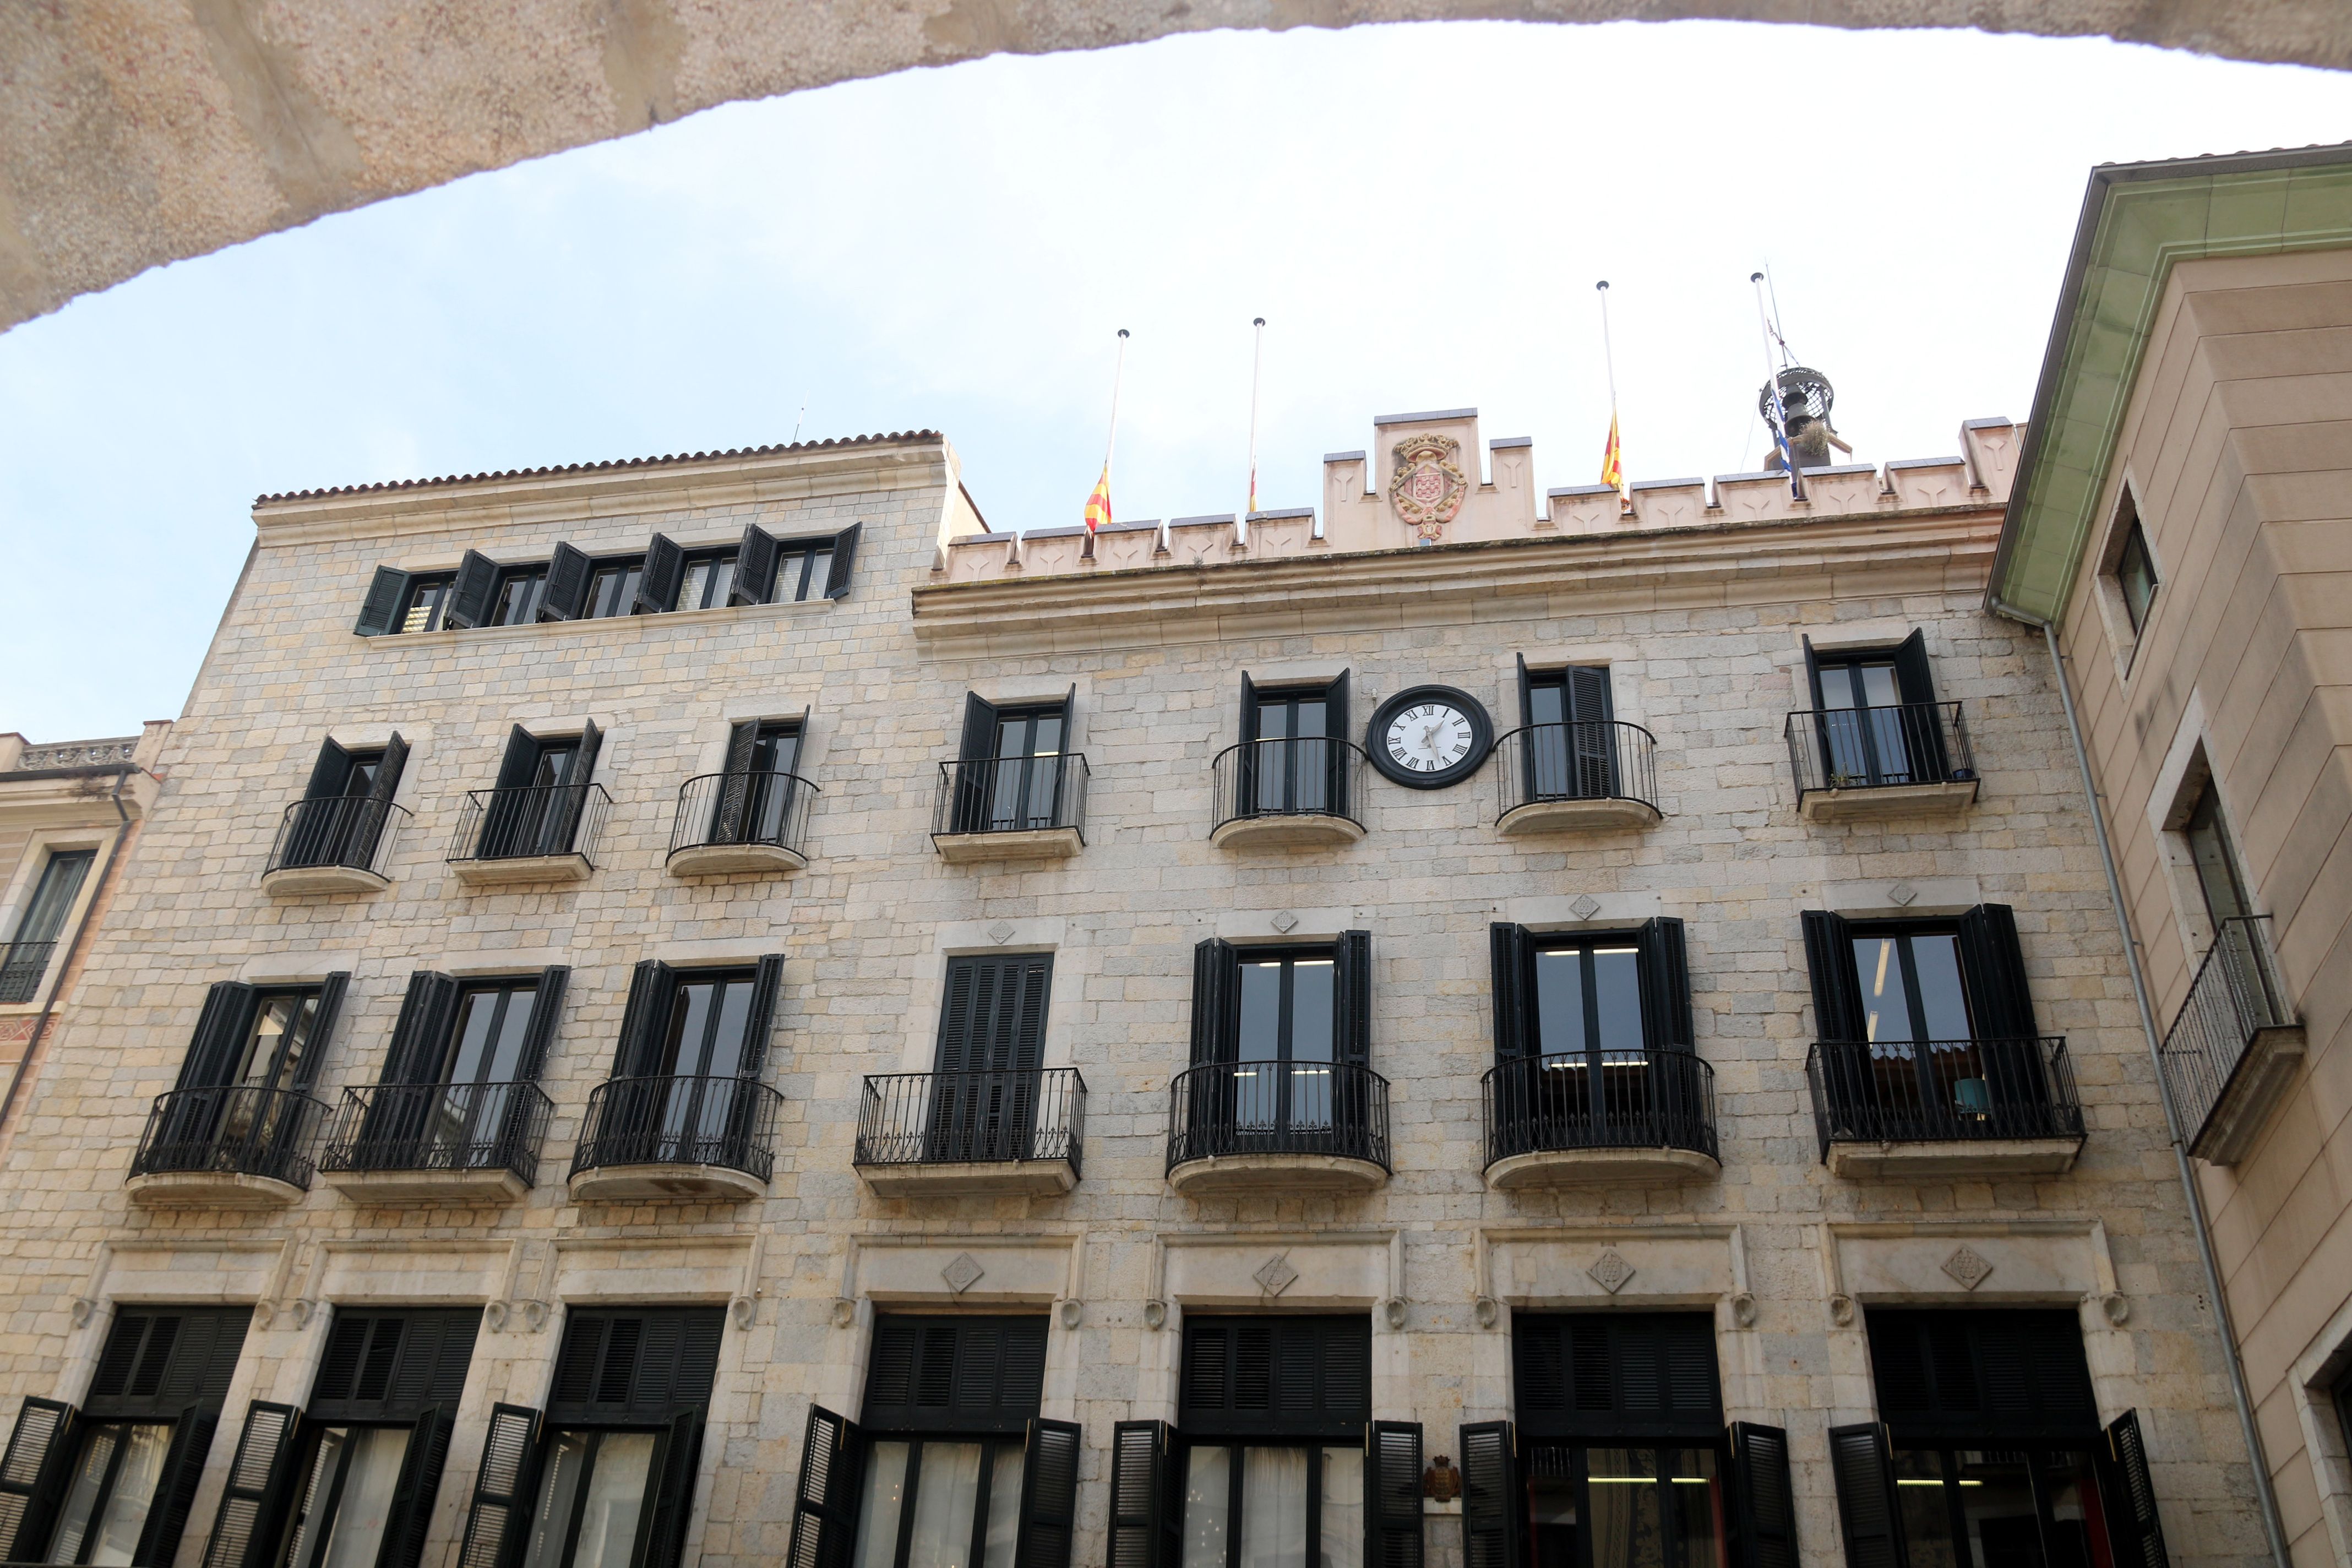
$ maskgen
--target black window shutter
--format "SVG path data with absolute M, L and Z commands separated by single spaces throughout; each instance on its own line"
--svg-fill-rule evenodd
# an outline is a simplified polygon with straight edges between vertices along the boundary
M 488 618 L 494 599 L 499 573 L 498 563 L 476 551 L 467 550 L 461 560 L 443 614 L 443 626 L 460 629 L 478 626 Z
M 312 1024 L 304 1046 L 292 1088 L 307 1089 L 316 1079 L 328 1049 L 351 979 L 350 972 L 333 972 L 326 975 L 320 984 Z
M 1539 1043 L 1531 1001 L 1531 934 L 1525 926 L 1506 921 L 1490 924 L 1490 940 L 1494 1048 L 1497 1063 L 1537 1054 Z
M 1800 1568 L 1795 1539 L 1795 1515 L 1787 1436 L 1784 1429 L 1738 1421 L 1727 1428 L 1732 1501 L 1731 1568 Z
M 657 1075 L 660 1050 L 676 985 L 676 972 L 657 960 L 643 960 L 635 966 L 618 1042 L 613 1076 L 618 1079 Z
M 176 1087 L 183 1089 L 222 1085 L 233 1065 L 252 1008 L 255 987 L 240 982 L 220 982 L 209 987 Z
M 72 1406 L 51 1399 L 26 1397 L 4 1455 L 0 1453 L 0 1542 L 5 1542 L 5 1561 L 35 1563 L 45 1557 L 48 1520 L 56 1497 L 70 1471 L 70 1436 L 76 1413 Z
M 453 1411 L 436 1405 L 424 1411 L 417 1418 L 385 1518 L 376 1568 L 418 1568 L 432 1518 L 454 1425 Z
M 773 1027 L 784 960 L 782 954 L 762 955 L 757 962 L 739 1070 L 740 1078 L 756 1079 L 761 1076 Z
M 1524 654 L 1515 655 L 1517 662 L 1517 679 L 1519 705 L 1519 722 L 1523 727 L 1535 724 L 1532 702 L 1532 680 Z
M 1253 741 L 1260 738 L 1258 728 L 1258 700 L 1256 689 L 1249 674 L 1244 670 L 1241 675 L 1241 700 L 1239 739 L 1244 742 Z
M 1526 1559 L 1522 1525 L 1522 1500 L 1513 1424 L 1507 1421 L 1463 1425 L 1459 1430 L 1463 1489 L 1463 1534 L 1465 1568 L 1522 1568 Z
M 1812 707 L 1816 711 L 1823 709 L 1820 660 L 1809 636 L 1804 636 L 1801 640 Z
M 2116 1546 L 2116 1563 L 2135 1568 L 2168 1568 L 2168 1562 L 2157 1500 L 2148 1471 L 2144 1436 L 2135 1410 L 2127 1410 L 2106 1428 L 2106 1468 L 2113 1484 L 2107 1490 L 2119 1505 L 2106 1510 L 2106 1523 Z
M 520 1082 L 537 1083 L 560 1020 L 562 1005 L 571 971 L 566 965 L 552 965 L 541 970 L 520 1058 L 516 1069 Z
M 1577 723 L 1606 723 L 1613 718 L 1609 666 L 1574 666 L 1566 670 L 1567 701 L 1565 705 L 1568 721 Z
M 736 722 L 730 727 L 729 742 L 722 764 L 722 772 L 731 775 L 748 773 L 761 726 L 757 720 Z
M 537 769 L 540 749 L 539 741 L 520 725 L 515 725 L 510 730 L 495 787 L 501 791 L 520 789 L 530 785 Z
M 1637 933 L 1639 978 L 1643 994 L 1643 1022 L 1646 1046 L 1652 1050 L 1693 1050 L 1695 1042 L 1684 923 L 1680 918 L 1660 916 L 1646 921 Z
M 131 1560 L 133 1568 L 169 1568 L 186 1528 L 187 1521 L 218 1424 L 218 1411 L 191 1405 L 176 1417 L 167 1452 L 152 1497 L 151 1510 Z
M 354 627 L 355 634 L 368 637 L 398 632 L 411 579 L 409 574 L 382 565 L 376 567 Z
M 437 1083 L 451 1029 L 459 986 L 455 977 L 430 971 L 413 972 L 394 1028 L 381 1081 L 388 1086 Z
M 667 613 L 675 608 L 682 583 L 684 565 L 682 547 L 658 531 L 649 540 L 632 613 L 651 614 Z
M 499 1403 L 490 1414 L 457 1568 L 501 1568 L 510 1539 L 520 1540 L 519 1522 L 527 1522 L 531 1503 L 528 1489 L 540 1415 L 539 1410 Z
M 1211 938 L 1196 943 L 1191 1032 L 1191 1064 L 1195 1066 L 1224 1059 L 1228 1044 L 1235 1038 L 1235 1010 L 1238 995 L 1238 954 L 1233 944 L 1221 939 Z
M 846 596 L 852 584 L 855 556 L 863 523 L 853 523 L 849 528 L 841 531 L 835 540 L 824 595 L 829 600 L 839 600 Z
M 340 795 L 346 786 L 352 765 L 351 753 L 330 738 L 322 741 L 320 750 L 304 792 L 304 799 L 317 799 Z
M 1958 922 L 1958 950 L 1976 1032 L 1979 1038 L 2026 1038 L 2039 1034 L 2012 908 L 2003 904 L 1984 904 L 1964 912 Z
M 1845 919 L 1830 911 L 1806 910 L 1801 916 L 1814 1007 L 1816 1038 L 1826 1041 L 1862 1041 L 1867 1036 L 1858 983 L 1854 973 L 1850 928 Z
M 958 755 L 961 760 L 974 761 L 988 758 L 993 754 L 997 721 L 997 708 L 974 693 L 968 691 Z
M 1885 1426 L 1876 1423 L 1830 1428 L 1828 1435 L 1848 1568 L 1907 1568 L 1908 1562 L 1895 1491 L 1891 1445 Z
M 656 1462 L 660 1469 L 659 1484 L 647 1523 L 642 1568 L 677 1568 L 681 1557 L 697 1481 L 705 1414 L 701 1407 L 678 1413 L 672 1419 Z
M 1371 1015 L 1371 965 L 1369 931 L 1343 931 L 1335 946 L 1335 984 L 1336 1060 L 1359 1065 L 1369 1063 Z
M 730 728 L 721 769 L 722 777 L 713 819 L 708 826 L 712 842 L 722 843 L 742 842 L 750 838 L 751 824 L 746 810 L 753 801 L 748 776 L 761 726 L 757 720 L 736 722 Z
M 1368 1425 L 1365 1482 L 1367 1491 L 1365 1568 L 1423 1568 L 1423 1533 L 1422 1514 L 1423 1430 L 1420 1423 L 1373 1421 Z
M 585 552 L 566 542 L 560 542 L 553 546 L 539 610 L 539 619 L 543 622 L 558 622 L 577 619 L 586 611 L 593 563 Z
M 1070 1568 L 1075 1530 L 1076 1496 L 1083 1442 L 1082 1427 L 1073 1423 L 1038 1418 L 1029 1422 L 1013 1568 Z
M 205 1549 L 201 1568 L 258 1568 L 275 1543 L 264 1521 L 273 1517 L 293 1448 L 299 1412 L 290 1405 L 255 1401 L 249 1404 L 221 1502 Z
M 786 1554 L 786 1568 L 848 1568 L 855 1550 L 864 1447 L 862 1434 L 853 1422 L 812 1403 L 797 1479 L 794 1510 Z
M 1351 739 L 1349 716 L 1351 670 L 1343 670 L 1331 683 L 1325 694 L 1327 720 L 1325 731 L 1331 737 L 1343 741 Z
M 601 730 L 593 721 L 583 720 L 573 762 L 567 775 L 567 783 L 583 785 L 593 782 L 603 737 Z
M 368 799 L 381 807 L 389 805 L 394 799 L 411 749 L 403 737 L 395 731 L 388 739 L 368 793 Z M 380 817 L 374 826 L 379 832 L 382 825 Z
M 756 524 L 748 524 L 740 544 L 729 595 L 730 605 L 761 605 L 772 599 L 779 560 L 779 545 L 775 538 Z
M 1175 1568 L 1181 1554 L 1175 1540 L 1176 1520 L 1168 1500 L 1172 1495 L 1170 1472 L 1174 1461 L 1171 1428 L 1161 1420 L 1117 1422 L 1112 1436 L 1107 1568 Z
M 1936 700 L 1929 662 L 1925 645 L 1923 630 L 1916 629 L 1896 648 L 1894 659 L 1899 700 L 1906 704 L 1933 703 Z
M 564 777 L 565 789 L 561 790 L 552 805 L 553 819 L 550 842 L 566 851 L 577 848 L 577 834 L 587 806 L 586 786 L 593 781 L 603 735 L 593 721 L 583 720 L 573 758 Z

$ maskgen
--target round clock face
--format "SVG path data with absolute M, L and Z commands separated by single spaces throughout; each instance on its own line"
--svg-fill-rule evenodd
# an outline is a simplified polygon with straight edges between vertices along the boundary
M 1412 787 L 1438 788 L 1459 782 L 1477 771 L 1492 743 L 1492 724 L 1484 708 L 1467 694 L 1447 687 L 1423 686 L 1407 689 L 1383 702 L 1373 716 L 1366 746 L 1373 761 L 1386 777 Z

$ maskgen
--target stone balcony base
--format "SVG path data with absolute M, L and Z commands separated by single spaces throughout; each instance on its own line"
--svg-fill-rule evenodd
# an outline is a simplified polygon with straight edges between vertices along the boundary
M 1083 847 L 1083 838 L 1076 826 L 994 832 L 933 834 L 933 843 L 940 858 L 956 864 L 996 860 L 1036 860 L 1066 858 L 1076 855 Z
M 150 1209 L 205 1209 L 257 1211 L 282 1209 L 300 1202 L 305 1190 L 289 1182 L 263 1176 L 224 1172 L 185 1171 L 152 1173 L 131 1177 L 126 1184 L 126 1193 L 132 1204 Z
M 575 852 L 562 855 L 453 860 L 448 863 L 453 873 L 462 881 L 476 887 L 533 883 L 577 882 L 585 880 L 593 869 L 585 857 Z
M 1485 1176 L 1489 1186 L 1498 1190 L 1537 1189 L 1601 1184 L 1661 1184 L 1713 1179 L 1721 1173 L 1719 1161 L 1700 1152 L 1662 1147 L 1591 1147 L 1533 1152 L 1504 1157 L 1487 1167 Z
M 744 1203 L 766 1195 L 768 1184 L 751 1173 L 726 1167 L 673 1163 L 597 1166 L 572 1173 L 567 1182 L 570 1199 L 576 1204 L 625 1203 L 668 1199 L 695 1199 L 724 1203 Z
M 948 1162 L 899 1164 L 858 1164 L 856 1172 L 877 1195 L 898 1197 L 1015 1194 L 1055 1195 L 1070 1192 L 1078 1181 L 1077 1172 L 1071 1160 Z
M 502 1169 L 445 1170 L 421 1169 L 352 1171 L 321 1170 L 318 1179 L 356 1204 L 373 1205 L 423 1204 L 508 1205 L 520 1201 L 530 1190 L 520 1176 L 512 1171 Z
M 2189 1152 L 2199 1158 L 2218 1165 L 2234 1165 L 2246 1156 L 2269 1116 L 2288 1091 L 2306 1054 L 2305 1029 L 2300 1024 L 2256 1029 L 2219 1098 L 2191 1142 Z
M 372 894 L 387 889 L 391 879 L 363 868 L 341 866 L 320 866 L 313 867 L 285 867 L 264 873 L 259 885 L 266 895 L 278 897 L 328 893 Z
M 1966 812 L 1978 797 L 1979 780 L 1937 784 L 1870 786 L 1807 791 L 1801 799 L 1800 812 L 1809 821 L 1826 824 L 1887 820 L 1906 817 L 1951 816 Z
M 1168 1173 L 1168 1182 L 1176 1192 L 1189 1195 L 1249 1191 L 1264 1194 L 1303 1191 L 1352 1193 L 1372 1192 L 1386 1184 L 1390 1173 L 1375 1162 L 1348 1157 L 1312 1153 L 1276 1152 L 1228 1154 L 1185 1162 Z
M 1628 798 L 1602 797 L 1581 799 L 1537 801 L 1523 804 L 1506 813 L 1496 823 L 1497 833 L 1508 837 L 1571 833 L 1639 830 L 1653 826 L 1662 819 L 1658 810 L 1647 803 Z
M 806 858 L 796 851 L 778 845 L 759 843 L 693 845 L 670 853 L 666 868 L 669 875 L 681 878 L 752 872 L 784 876 L 806 868 Z
M 1220 848 L 1339 847 L 1358 842 L 1365 837 L 1365 827 L 1348 818 L 1335 816 L 1287 815 L 1235 818 L 1217 826 L 1213 831 L 1210 843 Z
M 1897 1142 L 1832 1142 L 1825 1161 L 1832 1176 L 1853 1179 L 1943 1179 L 1986 1175 L 2063 1174 L 2073 1168 L 2084 1140 L 2069 1137 L 1987 1140 L 1966 1139 Z

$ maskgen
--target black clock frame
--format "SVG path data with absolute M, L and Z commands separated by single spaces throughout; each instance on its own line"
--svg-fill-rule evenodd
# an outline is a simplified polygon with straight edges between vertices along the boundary
M 1381 702 L 1371 715 L 1364 743 L 1367 755 L 1385 778 L 1406 787 L 1426 790 L 1444 788 L 1467 780 L 1482 767 L 1491 752 L 1496 736 L 1489 713 L 1476 698 L 1456 688 L 1437 684 L 1422 684 L 1406 689 Z M 1472 724 L 1471 748 L 1465 759 L 1449 769 L 1429 773 L 1402 766 L 1391 757 L 1384 741 L 1391 716 L 1406 708 L 1435 700 L 1465 713 Z

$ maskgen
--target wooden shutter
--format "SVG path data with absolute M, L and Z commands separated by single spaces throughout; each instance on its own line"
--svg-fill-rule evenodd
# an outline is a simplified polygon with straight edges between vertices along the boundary
M 1824 708 L 1822 682 L 1820 660 L 1808 635 L 1801 638 L 1807 672 L 1808 684 L 1813 710 L 1819 711 Z
M 1177 1568 L 1180 1557 L 1171 1472 L 1175 1462 L 1171 1428 L 1160 1420 L 1117 1422 L 1112 1436 L 1107 1568 Z
M 583 786 L 593 782 L 603 737 L 601 730 L 593 721 L 583 719 L 572 764 L 566 776 L 566 783 Z
M 182 1089 L 220 1086 L 232 1068 L 251 1015 L 255 987 L 240 982 L 220 982 L 210 986 L 175 1087 Z
M 730 605 L 759 605 L 768 603 L 772 596 L 779 559 L 778 540 L 756 524 L 747 525 L 739 548 L 729 595 Z
M 990 758 L 993 753 L 997 724 L 997 708 L 976 694 L 968 690 L 958 755 L 961 760 L 969 762 Z
M 667 537 L 657 532 L 652 536 L 645 556 L 632 613 L 646 614 L 667 613 L 675 608 L 682 583 L 684 565 L 682 548 Z
M 422 1412 L 416 1419 L 385 1519 L 376 1568 L 418 1568 L 432 1518 L 454 1425 L 453 1411 L 436 1405 Z
M 710 1398 L 725 1317 L 719 1308 L 675 1308 L 618 1312 L 576 1311 L 569 1314 L 559 1352 L 547 1417 L 551 1425 L 653 1425 L 705 1406 Z
M 1339 1061 L 1361 1065 L 1368 1064 L 1371 1026 L 1371 965 L 1369 931 L 1343 931 L 1335 946 L 1335 1017 L 1337 1031 L 1335 1057 Z
M 862 1419 L 868 1427 L 901 1431 L 1024 1433 L 1042 1402 L 1047 1321 L 1044 1317 L 969 1317 L 912 1316 L 891 1313 L 876 1318 Z
M 69 1471 L 71 1454 L 70 1436 L 76 1414 L 72 1406 L 48 1398 L 26 1397 L 4 1455 L 0 1453 L 0 1542 L 5 1542 L 5 1561 L 35 1563 L 46 1554 L 48 1517 L 53 1510 L 54 1498 Z
M 560 1019 L 561 1009 L 571 970 L 567 965 L 550 965 L 541 972 L 520 1059 L 516 1069 L 520 1082 L 537 1083 Z
M 1191 1064 L 1196 1066 L 1228 1058 L 1230 1046 L 1236 1040 L 1236 1009 L 1238 1002 L 1238 952 L 1232 943 L 1213 937 L 1196 944 L 1191 1033 Z
M 594 564 L 585 552 L 568 543 L 560 542 L 553 546 L 539 610 L 539 619 L 543 622 L 558 622 L 577 619 L 586 612 Z
M 1241 672 L 1241 702 L 1238 738 L 1244 742 L 1259 739 L 1258 717 L 1259 706 L 1257 690 L 1248 672 Z
M 1039 1067 L 1050 992 L 1052 954 L 965 955 L 950 958 L 935 1056 L 935 1072 L 1034 1070 Z
M 499 564 L 477 551 L 467 550 L 461 560 L 443 615 L 444 628 L 464 629 L 478 626 L 488 619 L 493 607 L 499 574 Z
M 500 791 L 521 789 L 530 785 L 536 772 L 541 747 L 538 740 L 520 725 L 511 727 L 495 787 Z
M 304 1043 L 292 1088 L 305 1090 L 316 1080 L 329 1047 L 351 979 L 350 972 L 329 973 L 320 983 L 311 1026 Z
M 855 556 L 863 523 L 854 523 L 836 536 L 834 543 L 824 596 L 829 600 L 839 600 L 846 596 L 852 584 Z
M 322 741 L 320 750 L 304 791 L 304 798 L 312 800 L 341 795 L 346 786 L 352 768 L 352 757 L 348 750 L 329 738 Z
M 1517 1470 L 1515 1435 L 1510 1421 L 1463 1425 L 1458 1432 L 1462 1461 L 1464 1562 L 1466 1568 L 1521 1568 L 1526 1560 L 1523 1524 L 1524 1501 Z
M 509 1549 L 509 1540 L 520 1542 L 532 1502 L 527 1492 L 541 1412 L 528 1407 L 499 1404 L 490 1414 L 457 1568 L 501 1568 Z
M 1692 1050 L 1695 1044 L 1684 922 L 1677 917 L 1661 917 L 1648 919 L 1637 932 L 1639 978 L 1642 991 L 1644 1044 L 1653 1050 L 1675 1049 Z
M 388 739 L 368 793 L 368 798 L 383 806 L 393 802 L 411 749 L 401 734 L 395 731 Z
M 2106 1489 L 2115 1500 L 2104 1510 L 2117 1564 L 2133 1568 L 2168 1568 L 2168 1562 L 2157 1500 L 2148 1470 L 2145 1442 L 2136 1410 L 2127 1410 L 2106 1428 L 2106 1469 L 2112 1484 Z
M 1738 1421 L 1727 1428 L 1732 1510 L 1731 1568 L 1799 1568 L 1791 1478 L 1786 1432 L 1780 1428 Z
M 1028 1423 L 1013 1568 L 1070 1568 L 1075 1531 L 1076 1495 L 1083 1445 L 1082 1427 L 1073 1423 L 1038 1418 Z
M 1328 736 L 1340 741 L 1351 740 L 1349 717 L 1351 671 L 1344 669 L 1330 684 L 1324 694 L 1326 705 L 1326 731 Z
M 676 972 L 657 960 L 643 960 L 635 966 L 618 1042 L 613 1074 L 614 1078 L 649 1077 L 657 1075 L 667 1023 L 677 984 Z
M 1511 1330 L 1517 1424 L 1533 1440 L 1613 1442 L 1641 1439 L 1710 1442 L 1721 1434 L 1723 1423 L 1712 1314 L 1686 1312 L 1649 1313 L 1515 1314 Z
M 761 726 L 760 721 L 752 720 L 735 723 L 731 726 L 721 771 L 730 775 L 748 773 Z
M 721 767 L 722 775 L 711 821 L 706 826 L 710 843 L 740 843 L 751 837 L 753 796 L 750 770 L 761 725 L 756 719 L 732 724 Z
M 1564 705 L 1564 718 L 1573 723 L 1607 723 L 1613 718 L 1609 666 L 1570 666 L 1564 671 L 1567 701 Z
M 380 1082 L 388 1086 L 438 1083 L 460 988 L 455 977 L 434 972 L 413 972 L 394 1028 Z
M 642 1568 L 677 1568 L 681 1557 L 698 1474 L 698 1463 L 705 1416 L 703 1409 L 698 1407 L 675 1415 L 657 1455 L 658 1486 L 647 1522 Z
M 1854 971 L 1850 927 L 1843 918 L 1830 911 L 1806 910 L 1801 916 L 1814 1007 L 1816 1037 L 1823 1041 L 1861 1041 L 1868 1037 L 1862 1000 Z
M 133 1568 L 169 1568 L 186 1529 L 187 1521 L 218 1425 L 218 1410 L 190 1405 L 174 1419 L 172 1438 L 152 1497 L 151 1510 L 131 1559 Z
M 756 1079 L 761 1076 L 773 1027 L 784 960 L 783 954 L 763 955 L 757 961 L 738 1075 L 742 1079 Z
M 374 573 L 354 627 L 355 634 L 364 637 L 387 635 L 399 631 L 412 574 L 379 564 Z
M 255 1401 L 249 1404 L 225 1489 L 202 1562 L 202 1568 L 259 1568 L 275 1543 L 265 1523 L 272 1515 L 289 1465 L 299 1413 L 290 1405 Z
M 798 1476 L 794 1509 L 786 1556 L 786 1568 L 849 1568 L 856 1542 L 864 1447 L 862 1434 L 856 1425 L 820 1405 L 811 1405 Z
M 1916 628 L 1895 649 L 1894 661 L 1899 699 L 1904 704 L 1930 703 L 1936 700 L 1931 671 L 1922 630 Z
M 1368 1314 L 1339 1317 L 1187 1316 L 1179 1392 L 1181 1424 L 1187 1432 L 1224 1436 L 1339 1438 L 1361 1434 L 1370 1415 L 1370 1325 Z
M 1894 1482 L 1891 1444 L 1885 1426 L 1874 1423 L 1831 1428 L 1828 1435 L 1848 1568 L 1908 1568 L 1907 1550 L 1904 1542 Z
M 1496 1062 L 1506 1062 L 1538 1054 L 1539 1042 L 1535 1014 L 1531 1006 L 1532 948 L 1531 933 L 1524 926 L 1506 921 L 1490 924 L 1491 984 L 1493 1008 L 1493 1041 Z
M 1532 702 L 1532 679 L 1524 654 L 1515 656 L 1517 663 L 1517 687 L 1519 702 L 1519 722 L 1522 727 L 1535 724 Z
M 2012 908 L 2002 904 L 1984 904 L 1967 910 L 1958 921 L 1958 952 L 1976 1036 L 1979 1038 L 2026 1038 L 2039 1034 Z
M 1365 1472 L 1365 1568 L 1423 1568 L 1423 1535 L 1422 1514 L 1423 1430 L 1420 1423 L 1374 1421 L 1368 1425 Z

